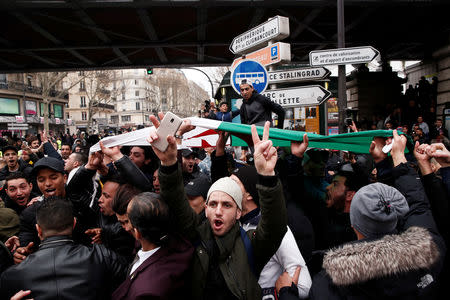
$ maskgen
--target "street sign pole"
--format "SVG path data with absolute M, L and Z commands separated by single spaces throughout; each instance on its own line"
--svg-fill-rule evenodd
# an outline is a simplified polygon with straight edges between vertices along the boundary
M 345 127 L 344 123 L 345 117 L 345 110 L 347 106 L 346 89 L 346 78 L 345 65 L 338 65 L 338 99 L 339 121 L 339 133 L 345 133 Z M 337 0 L 337 17 L 338 25 L 337 23 L 338 31 L 338 48 L 345 48 L 345 33 L 344 10 L 344 0 Z

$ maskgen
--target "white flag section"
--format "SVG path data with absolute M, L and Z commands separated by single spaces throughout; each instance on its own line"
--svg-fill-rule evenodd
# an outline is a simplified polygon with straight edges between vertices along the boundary
M 179 144 L 179 148 L 192 147 L 215 147 L 218 137 L 218 135 L 216 131 L 222 122 L 209 119 L 192 117 L 187 119 L 191 120 L 191 124 L 197 128 L 184 134 L 181 146 Z M 151 131 L 156 129 L 153 126 L 115 136 L 106 137 L 101 140 L 105 147 L 124 146 L 149 146 L 150 144 L 147 140 Z M 98 142 L 90 148 L 90 153 L 96 152 L 101 150 Z M 230 140 L 228 140 L 226 145 L 230 145 Z

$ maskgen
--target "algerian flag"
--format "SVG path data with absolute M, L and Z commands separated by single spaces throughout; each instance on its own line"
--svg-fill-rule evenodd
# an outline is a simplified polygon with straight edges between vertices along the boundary
M 243 139 L 251 140 L 251 125 L 212 120 L 210 119 L 192 117 L 188 118 L 196 129 L 184 134 L 181 147 L 214 147 L 218 138 L 217 131 L 225 131 L 232 133 L 231 146 L 248 146 Z M 370 145 L 374 137 L 392 137 L 392 130 L 373 130 L 328 136 L 311 133 L 307 133 L 309 141 L 309 147 L 316 148 L 351 151 L 357 153 L 369 153 Z M 119 145 L 126 146 L 149 146 L 147 139 L 151 130 L 155 130 L 154 126 L 142 129 L 116 136 L 107 137 L 101 140 L 106 147 L 111 147 Z M 290 141 L 302 141 L 305 132 L 274 128 L 270 128 L 269 137 L 275 146 L 290 146 Z M 98 143 L 91 147 L 90 152 L 95 152 L 101 150 Z M 259 135 L 262 136 L 263 130 L 263 126 L 256 126 Z

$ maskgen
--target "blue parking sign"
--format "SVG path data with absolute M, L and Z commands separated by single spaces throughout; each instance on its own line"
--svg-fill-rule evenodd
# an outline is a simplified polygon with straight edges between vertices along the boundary
M 268 73 L 264 66 L 258 62 L 253 60 L 243 60 L 232 70 L 230 78 L 230 84 L 239 95 L 240 93 L 240 89 L 239 85 L 243 80 L 250 81 L 255 89 L 260 93 L 264 92 L 268 85 Z
M 271 47 L 271 58 L 274 59 L 274 57 L 278 57 L 278 48 L 276 44 L 275 46 Z

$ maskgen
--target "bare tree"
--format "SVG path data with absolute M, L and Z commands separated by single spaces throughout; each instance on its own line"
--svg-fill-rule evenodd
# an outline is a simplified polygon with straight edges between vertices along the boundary
M 63 87 L 63 81 L 67 76 L 69 72 L 44 72 L 40 73 L 36 73 L 36 77 L 38 82 L 42 89 L 42 95 L 44 106 L 44 113 L 43 111 L 44 119 L 44 129 L 47 133 L 49 130 L 49 113 L 48 108 L 50 103 L 56 98 L 61 98 L 68 93 L 69 90 L 81 81 L 85 77 L 81 76 L 79 79 L 69 83 L 67 87 Z
M 109 109 L 107 105 L 112 103 L 115 99 L 115 95 L 118 93 L 118 89 L 111 89 L 111 85 L 114 79 L 115 81 L 114 71 L 106 70 L 98 70 L 94 71 L 86 71 L 84 80 L 85 84 L 85 90 L 86 96 L 88 100 L 87 123 L 87 129 L 89 133 L 92 128 L 92 124 L 94 115 L 105 109 Z

